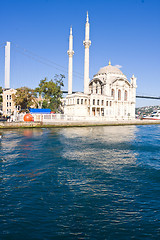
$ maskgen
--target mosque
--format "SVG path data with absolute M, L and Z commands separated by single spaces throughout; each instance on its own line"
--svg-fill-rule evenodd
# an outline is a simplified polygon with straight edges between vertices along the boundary
M 68 74 L 68 94 L 63 100 L 62 105 L 64 114 L 75 119 L 106 120 L 131 120 L 135 118 L 135 113 L 136 91 L 137 86 L 136 83 L 136 79 L 133 74 L 129 82 L 125 76 L 120 69 L 115 66 L 112 66 L 110 60 L 108 66 L 103 67 L 94 75 L 92 80 L 90 82 L 89 73 L 89 49 L 91 42 L 89 38 L 90 27 L 88 13 L 87 11 L 87 15 L 85 27 L 85 40 L 82 42 L 85 48 L 84 65 L 84 92 L 80 92 L 72 93 L 72 83 L 73 61 L 73 57 L 74 53 L 73 48 L 73 41 L 72 28 L 70 28 L 69 44 L 68 57 L 69 55 Z

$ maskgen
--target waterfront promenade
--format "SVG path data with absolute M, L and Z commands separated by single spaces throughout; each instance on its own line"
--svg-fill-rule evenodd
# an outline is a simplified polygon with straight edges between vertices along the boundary
M 63 121 L 65 120 L 61 121 L 48 122 L 42 123 L 44 122 L 0 122 L 0 129 L 9 129 L 28 128 L 39 128 L 44 127 L 42 128 L 46 128 L 69 127 L 78 127 L 97 126 L 116 126 L 135 125 L 147 125 L 160 124 L 160 120 L 144 120 L 134 119 L 136 120 L 122 121 L 118 121 L 120 120 L 114 121 Z

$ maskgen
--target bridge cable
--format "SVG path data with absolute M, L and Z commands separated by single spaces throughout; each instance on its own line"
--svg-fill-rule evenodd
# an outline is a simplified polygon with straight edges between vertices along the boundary
M 45 64 L 44 61 L 46 61 L 52 64 L 53 67 L 53 64 L 61 68 L 65 69 L 65 73 L 66 71 L 68 74 L 68 70 L 67 72 L 65 67 L 58 64 L 46 58 L 40 56 L 30 51 L 28 51 L 28 50 L 21 47 L 14 43 L 12 43 L 15 47 L 21 49 L 29 58 L 30 56 L 30 55 L 35 59 L 33 60 L 37 60 L 38 62 L 37 58 L 42 59 L 44 64 Z M 78 75 L 82 76 L 84 75 L 75 71 L 72 72 L 75 74 L 79 74 Z M 56 69 L 60 70 L 59 68 Z M 39 61 L 41 61 L 40 59 Z

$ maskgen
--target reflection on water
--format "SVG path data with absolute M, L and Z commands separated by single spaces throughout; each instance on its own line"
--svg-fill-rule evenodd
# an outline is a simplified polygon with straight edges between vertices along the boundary
M 135 138 L 135 132 L 139 131 L 138 130 L 136 126 L 107 126 L 103 127 L 90 127 L 68 128 L 64 128 L 62 131 L 63 134 L 68 138 L 75 138 L 79 137 L 82 138 L 86 137 L 88 139 L 101 140 L 117 142 L 120 141 L 127 141 L 131 139 Z
M 132 126 L 118 126 L 114 127 L 102 127 L 47 129 L 34 129 L 6 131 L 1 132 L 3 136 L 0 142 L 0 192 L 1 196 L 0 203 L 0 219 L 2 223 L 0 226 L 0 239 L 96 239 L 159 239 L 159 192 L 160 181 L 159 177 L 160 163 L 160 152 L 159 148 L 160 138 L 159 126 L 144 126 L 140 127 Z
M 62 134 L 63 132 L 63 137 L 62 141 L 64 145 L 63 156 L 64 157 L 71 160 L 76 160 L 83 161 L 87 164 L 91 164 L 96 166 L 100 168 L 100 167 L 108 171 L 111 171 L 116 168 L 120 168 L 126 165 L 135 163 L 136 158 L 136 154 L 130 148 L 130 142 L 133 142 L 135 139 L 135 133 L 139 130 L 134 126 L 130 126 L 126 127 L 101 127 L 89 128 L 63 129 Z

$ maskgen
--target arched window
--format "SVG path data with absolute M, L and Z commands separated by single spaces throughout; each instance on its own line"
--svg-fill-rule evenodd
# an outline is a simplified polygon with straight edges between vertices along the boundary
M 103 94 L 103 87 L 101 85 L 101 94 Z
M 77 99 L 77 104 L 79 104 L 79 99 Z
M 115 97 L 115 90 L 113 88 L 111 91 L 111 95 L 114 99 Z
M 108 101 L 106 101 L 106 106 L 108 106 Z
M 125 89 L 124 96 L 124 101 L 127 101 L 128 97 L 128 94 L 126 90 Z
M 121 90 L 118 90 L 118 100 L 121 100 Z

